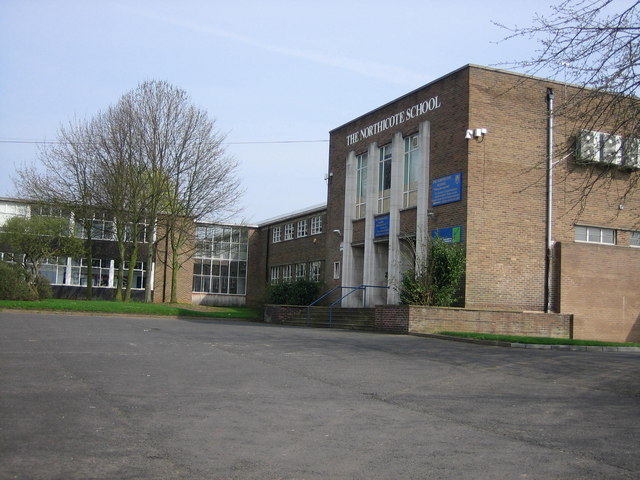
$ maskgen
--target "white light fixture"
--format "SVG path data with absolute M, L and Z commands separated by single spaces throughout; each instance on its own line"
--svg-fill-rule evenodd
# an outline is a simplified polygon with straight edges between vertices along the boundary
M 465 139 L 469 140 L 473 138 L 480 142 L 484 139 L 484 137 L 488 132 L 487 128 L 477 128 L 475 129 L 467 129 L 465 137 Z

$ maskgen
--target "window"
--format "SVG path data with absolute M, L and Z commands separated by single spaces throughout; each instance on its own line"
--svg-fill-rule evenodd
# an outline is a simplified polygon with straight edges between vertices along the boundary
M 2 225 L 10 218 L 17 216 L 27 217 L 29 213 L 29 207 L 26 205 L 12 203 L 6 202 L 0 202 L 0 225 Z
M 637 232 L 631 232 L 630 244 L 631 246 L 640 247 L 640 232 L 636 231 Z
M 296 279 L 302 279 L 306 278 L 306 266 L 305 262 L 300 264 L 296 264 Z
M 277 243 L 281 241 L 281 227 L 279 226 L 275 227 L 273 227 L 272 234 L 272 243 Z
M 616 243 L 616 231 L 612 229 L 596 227 L 576 226 L 576 241 L 581 242 L 595 243 L 615 245 Z
M 136 262 L 133 267 L 133 284 L 130 286 L 134 289 L 141 289 L 145 288 L 145 262 Z M 128 281 L 128 274 L 130 263 L 128 262 L 124 262 L 124 276 L 123 285 L 125 288 Z M 86 275 L 86 268 L 83 266 L 83 275 Z M 85 261 L 83 258 L 83 265 Z M 82 284 L 85 285 L 86 283 Z
M 291 280 L 291 265 L 286 265 L 282 267 L 282 278 L 284 282 L 290 282 Z
M 317 217 L 312 217 L 311 222 L 311 235 L 319 234 L 322 233 L 322 216 L 315 216 Z
M 379 149 L 380 154 L 379 159 L 378 205 L 377 213 L 380 214 L 390 212 L 391 174 L 392 154 L 391 145 L 385 145 Z
M 316 282 L 320 281 L 321 270 L 321 266 L 322 262 L 320 261 L 314 261 L 310 263 L 310 280 Z
M 67 257 L 53 257 L 44 260 L 41 264 L 40 269 L 40 274 L 44 277 L 48 279 L 51 285 L 63 285 L 65 282 L 65 277 L 67 269 Z
M 285 225 L 284 236 L 284 240 L 290 240 L 294 238 L 294 225 L 295 224 L 291 223 Z
M 341 265 L 339 261 L 333 263 L 333 278 L 336 279 L 340 279 L 341 275 Z
M 409 208 L 417 205 L 417 194 L 419 170 L 419 162 L 418 135 L 416 134 L 409 137 L 406 137 L 404 143 L 404 171 L 403 194 L 403 208 Z
M 271 282 L 271 284 L 277 284 L 279 280 L 279 268 L 277 267 L 271 267 L 270 272 L 271 272 L 270 276 Z
M 297 237 L 299 238 L 307 236 L 307 221 L 306 219 L 298 222 L 297 227 Z
M 367 181 L 367 167 L 368 157 L 366 153 L 356 156 L 357 163 L 356 168 L 356 193 L 355 214 L 355 218 L 364 218 L 366 214 Z
M 93 286 L 107 287 L 111 286 L 110 283 L 111 261 L 110 259 L 92 258 L 92 270 Z
M 248 251 L 248 232 L 247 228 L 215 225 L 204 226 L 200 225 L 196 228 L 197 247 L 194 260 L 193 283 L 193 292 L 229 295 L 244 295 L 246 291 L 246 286 Z M 275 238 L 275 227 L 274 229 L 274 242 Z

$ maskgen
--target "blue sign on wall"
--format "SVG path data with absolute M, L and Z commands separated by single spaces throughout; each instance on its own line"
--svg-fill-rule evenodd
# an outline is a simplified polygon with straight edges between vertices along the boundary
M 451 227 L 433 230 L 432 233 L 432 237 L 434 238 L 438 236 L 442 238 L 446 243 L 460 243 L 462 240 L 462 226 L 454 226 L 456 227 Z
M 432 185 L 432 206 L 437 206 L 462 200 L 462 173 L 457 173 L 448 176 L 433 180 Z
M 374 237 L 380 237 L 389 235 L 389 223 L 390 215 L 385 215 L 383 216 L 375 217 L 374 226 Z

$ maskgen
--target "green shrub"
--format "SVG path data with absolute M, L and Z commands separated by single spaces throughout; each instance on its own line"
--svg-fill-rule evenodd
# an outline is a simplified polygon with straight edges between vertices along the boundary
M 48 279 L 44 277 L 39 277 L 35 282 L 35 287 L 37 295 L 39 300 L 49 299 L 53 297 L 52 289 L 50 283 Z
M 430 240 L 426 248 L 426 259 L 414 270 L 408 270 L 402 277 L 399 288 L 400 294 L 400 300 L 402 304 L 441 306 L 447 307 L 455 305 L 458 301 L 461 281 L 465 271 L 466 262 L 464 248 L 459 244 L 446 243 L 440 236 Z
M 37 300 L 37 295 L 30 285 L 30 279 L 28 273 L 20 266 L 4 262 L 0 262 L 0 299 L 5 300 Z
M 269 286 L 267 293 L 267 302 L 272 304 L 287 305 L 308 305 L 318 298 L 320 294 L 320 283 L 308 280 L 295 280 L 297 281 L 280 283 Z

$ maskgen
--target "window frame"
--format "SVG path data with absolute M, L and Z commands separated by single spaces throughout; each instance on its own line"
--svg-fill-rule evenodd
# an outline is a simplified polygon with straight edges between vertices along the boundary
M 274 226 L 272 230 L 272 243 L 278 243 L 282 241 L 282 234 L 281 227 L 279 226 Z
M 419 144 L 418 133 L 404 137 L 404 161 L 403 184 L 403 208 L 411 208 L 417 206 L 417 202 L 418 184 L 420 159 L 419 152 Z M 412 173 L 416 177 L 412 179 Z
M 355 218 L 358 219 L 366 217 L 367 196 L 368 174 L 368 154 L 366 152 L 356 156 L 356 187 L 355 210 Z
M 297 223 L 297 238 L 307 237 L 308 233 L 308 224 L 307 219 L 303 219 L 305 220 L 299 220 Z
M 337 280 L 341 278 L 341 262 L 339 261 L 335 261 L 333 264 L 333 279 L 336 280 Z
M 311 235 L 314 235 L 321 234 L 323 230 L 323 226 L 322 215 L 318 215 L 311 218 Z
M 617 245 L 617 231 L 614 229 L 606 227 L 600 227 L 581 225 L 575 225 L 575 241 L 581 243 L 587 243 L 605 245 Z M 611 241 L 606 241 L 605 233 L 611 233 Z
M 270 269 L 270 283 L 273 285 L 279 283 L 279 267 L 277 266 L 272 266 Z
M 305 279 L 306 277 L 306 263 L 297 263 L 295 267 L 295 278 L 298 279 Z
M 314 261 L 310 262 L 309 271 L 309 276 L 310 280 L 315 282 L 319 282 L 321 278 L 322 266 L 322 261 L 318 260 L 319 261 Z
M 377 214 L 384 214 L 390 212 L 391 186 L 392 184 L 392 164 L 393 160 L 392 143 L 379 147 L 378 174 L 378 191 Z
M 281 267 L 282 275 L 282 281 L 286 283 L 291 282 L 292 278 L 292 271 L 290 263 L 289 265 L 285 265 Z
M 291 240 L 295 238 L 295 228 L 294 223 L 287 223 L 289 224 L 285 224 L 284 231 L 284 241 L 286 241 Z

